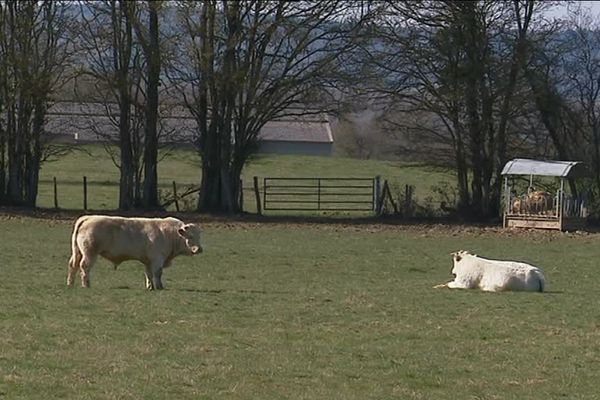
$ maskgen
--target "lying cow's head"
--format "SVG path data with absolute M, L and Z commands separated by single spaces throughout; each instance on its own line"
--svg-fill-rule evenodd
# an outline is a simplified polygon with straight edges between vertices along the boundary
M 471 254 L 467 251 L 462 250 L 451 253 L 453 257 L 453 268 L 451 273 L 455 276 L 457 275 L 457 265 L 466 255 L 470 255 Z
M 190 251 L 191 255 L 197 254 L 203 251 L 201 244 L 201 232 L 199 228 L 194 224 L 186 224 L 178 229 L 178 234 L 185 239 L 187 249 Z
M 450 254 L 454 257 L 453 258 L 455 264 L 461 260 L 464 256 L 464 255 L 469 254 L 467 251 L 461 250 L 459 251 L 453 252 Z

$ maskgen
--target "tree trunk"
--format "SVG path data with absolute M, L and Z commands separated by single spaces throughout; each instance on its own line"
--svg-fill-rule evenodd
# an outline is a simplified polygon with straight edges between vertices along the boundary
M 0 95 L 5 97 L 2 100 L 2 114 L 5 120 L 0 132 L 0 203 L 13 205 L 35 207 L 38 191 L 39 172 L 43 157 L 44 141 L 44 127 L 48 95 L 52 90 L 64 61 L 61 49 L 66 20 L 62 18 L 57 2 L 46 1 L 34 2 L 6 2 L 0 9 L 2 42 L 0 46 L 0 59 L 3 65 L 0 77 Z
M 23 201 L 22 197 L 23 191 L 22 169 L 23 161 L 23 155 L 21 143 L 22 139 L 18 130 L 15 106 L 11 105 L 8 110 L 7 117 L 8 145 L 7 154 L 9 155 L 8 166 L 7 198 L 8 204 L 17 206 L 22 205 Z
M 6 200 L 6 138 L 4 128 L 0 122 L 0 205 L 5 204 Z
M 513 102 L 513 98 L 517 85 L 519 74 L 525 66 L 527 57 L 527 36 L 533 13 L 535 0 L 526 0 L 523 8 L 519 1 L 513 1 L 518 30 L 509 72 L 500 109 L 500 119 L 498 124 L 496 153 L 495 157 L 496 161 L 496 170 L 495 174 L 496 178 L 493 189 L 494 197 L 500 198 L 502 187 L 501 171 L 507 161 L 507 152 L 508 142 L 507 133 L 511 107 Z
M 113 27 L 113 44 L 114 68 L 117 78 L 118 101 L 119 105 L 119 133 L 120 155 L 120 176 L 119 209 L 128 210 L 134 208 L 134 182 L 135 178 L 134 151 L 131 135 L 130 124 L 132 100 L 130 92 L 130 76 L 131 58 L 133 46 L 132 21 L 135 3 L 120 0 L 111 4 Z
M 477 98 L 473 84 L 472 79 L 468 78 L 467 81 L 466 105 L 467 109 L 468 127 L 470 140 L 472 178 L 471 186 L 472 194 L 471 211 L 474 217 L 480 218 L 484 215 L 482 207 L 482 174 L 483 170 L 482 143 L 481 131 L 479 121 Z
M 199 199 L 198 210 L 200 212 L 221 212 L 221 187 L 220 172 L 218 169 L 212 168 L 203 162 L 202 176 Z
M 594 147 L 593 152 L 593 159 L 592 163 L 594 174 L 594 178 L 597 190 L 600 190 L 600 128 L 595 120 L 592 126 L 592 131 Z
M 36 202 L 38 193 L 38 188 L 40 165 L 40 161 L 38 157 L 32 155 L 29 160 L 27 164 L 27 177 L 25 191 L 26 192 L 24 204 L 28 207 L 34 208 L 36 206 Z
M 500 191 L 495 190 L 500 188 L 496 183 L 502 181 L 500 175 L 496 175 L 497 173 L 495 166 L 496 141 L 493 112 L 493 104 L 490 95 L 490 91 L 484 76 L 482 76 L 480 84 L 481 106 L 482 106 L 481 119 L 481 128 L 485 136 L 487 157 L 484 164 L 483 177 L 483 197 L 485 201 L 483 206 L 486 215 L 491 216 L 499 216 L 500 204 Z
M 241 175 L 233 169 L 227 167 L 223 167 L 216 169 L 203 167 L 203 171 L 198 210 L 201 212 L 220 213 L 236 213 L 240 211 L 239 196 L 239 183 Z
M 43 153 L 43 148 L 42 144 L 44 131 L 44 126 L 46 111 L 46 104 L 44 96 L 35 100 L 33 116 L 31 137 L 28 146 L 26 154 L 27 159 L 25 175 L 27 176 L 27 181 L 25 189 L 25 204 L 29 207 L 35 207 L 37 202 L 39 175 Z M 41 92 L 47 93 L 50 89 L 42 88 Z
M 122 94 L 120 108 L 119 135 L 120 133 L 120 180 L 119 203 L 119 209 L 124 210 L 129 210 L 133 208 L 134 204 L 134 195 L 133 191 L 134 185 L 134 175 L 132 147 L 131 142 L 129 125 L 130 109 L 130 103 L 127 94 Z
M 4 205 L 6 201 L 6 175 L 7 171 L 6 158 L 6 134 L 5 127 L 2 122 L 4 122 L 0 118 L 0 205 Z M 4 83 L 0 78 L 0 115 L 2 115 L 4 110 L 3 101 L 2 97 L 4 89 Z M 5 73 L 4 70 L 0 70 L 0 74 Z
M 159 41 L 158 16 L 156 3 L 148 1 L 149 15 L 149 43 L 146 49 L 147 67 L 147 99 L 144 154 L 144 172 L 143 205 L 145 209 L 155 209 L 159 207 L 158 200 L 157 168 L 158 158 L 158 130 L 157 132 L 159 97 L 160 73 L 161 63 Z
M 542 79 L 533 71 L 527 69 L 526 74 L 529 84 L 534 95 L 534 100 L 542 121 L 551 138 L 558 155 L 561 160 L 567 160 L 571 159 L 569 148 L 563 139 L 565 135 L 560 133 L 561 117 L 563 109 L 562 100 L 559 95 L 552 90 L 547 82 Z M 569 179 L 568 181 L 572 195 L 577 196 L 578 191 L 575 183 L 573 179 Z
M 468 212 L 470 204 L 470 193 L 468 185 L 468 169 L 466 161 L 463 137 L 462 127 L 458 119 L 458 115 L 454 115 L 452 126 L 454 133 L 454 150 L 456 162 L 456 167 L 458 190 L 458 201 L 457 208 L 460 214 L 464 214 Z

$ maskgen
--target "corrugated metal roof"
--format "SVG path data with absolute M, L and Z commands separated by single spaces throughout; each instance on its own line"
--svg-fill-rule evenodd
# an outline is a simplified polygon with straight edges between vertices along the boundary
M 579 177 L 588 175 L 584 165 L 578 161 L 543 161 L 517 158 L 507 162 L 502 171 L 501 175 L 534 175 L 543 176 L 566 177 Z

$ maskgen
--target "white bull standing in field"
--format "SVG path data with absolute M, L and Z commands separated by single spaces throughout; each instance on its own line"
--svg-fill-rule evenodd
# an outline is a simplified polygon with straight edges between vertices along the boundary
M 146 288 L 150 290 L 155 289 L 163 289 L 161 278 L 163 269 L 169 266 L 173 258 L 179 255 L 194 255 L 202 252 L 200 241 L 200 230 L 195 224 L 186 224 L 175 218 L 131 218 L 97 215 L 81 216 L 75 223 L 72 235 L 72 253 L 68 265 L 67 285 L 72 287 L 75 274 L 79 269 L 82 287 L 90 287 L 90 271 L 99 255 L 111 261 L 115 267 L 126 260 L 137 260 L 145 265 Z
M 447 283 L 434 286 L 434 288 L 441 288 L 445 287 L 452 288 L 469 289 L 478 288 L 485 291 L 535 291 L 544 292 L 545 278 L 542 270 L 531 265 L 522 262 L 494 260 L 482 258 L 464 251 L 453 252 L 453 266 L 452 273 L 455 277 L 454 280 Z

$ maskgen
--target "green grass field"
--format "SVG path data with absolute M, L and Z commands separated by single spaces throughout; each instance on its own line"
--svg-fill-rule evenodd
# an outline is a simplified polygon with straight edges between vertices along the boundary
M 442 186 L 455 182 L 451 172 L 434 168 L 398 162 L 353 159 L 336 157 L 260 155 L 251 159 L 243 172 L 245 211 L 256 212 L 256 206 L 253 188 L 253 177 L 363 177 L 371 178 L 377 175 L 389 181 L 393 191 L 402 190 L 406 184 L 415 185 L 415 200 L 420 203 L 426 203 L 428 198 L 434 196 L 433 188 Z M 41 169 L 38 202 L 40 208 L 54 208 L 53 177 L 57 178 L 58 206 L 64 209 L 83 209 L 83 176 L 87 176 L 88 186 L 88 208 L 96 210 L 109 210 L 116 209 L 118 205 L 118 192 L 119 172 L 101 145 L 87 145 L 82 147 L 87 151 L 74 152 L 56 161 L 45 163 Z M 201 176 L 200 159 L 196 152 L 190 149 L 177 149 L 165 157 L 159 164 L 159 188 L 166 192 L 172 192 L 172 182 L 176 180 L 179 194 L 189 185 L 199 185 Z M 190 206 L 195 206 L 195 202 L 190 199 Z
M 600 302 L 598 294 L 599 234 L 575 235 L 545 232 L 522 233 L 463 227 L 450 228 L 367 225 L 307 225 L 205 222 L 204 254 L 191 258 L 178 258 L 163 276 L 165 291 L 145 292 L 141 264 L 124 263 L 115 272 L 107 261 L 99 261 L 92 273 L 92 289 L 64 287 L 71 226 L 69 222 L 16 217 L 0 218 L 0 399 L 421 399 L 597 399 L 600 370 Z M 432 286 L 450 279 L 451 250 L 468 249 L 485 256 L 523 260 L 545 268 L 548 293 L 484 293 L 476 291 L 434 290 Z

